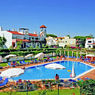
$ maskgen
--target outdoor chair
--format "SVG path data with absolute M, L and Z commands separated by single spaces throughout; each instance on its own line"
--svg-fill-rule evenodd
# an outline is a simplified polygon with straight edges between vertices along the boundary
M 64 87 L 70 87 L 72 83 L 67 81 L 68 82 L 64 82 Z
M 32 59 L 30 63 L 33 64 L 34 62 Z
M 34 63 L 37 63 L 38 62 L 36 58 L 34 61 Z
M 46 83 L 45 85 L 44 83 L 45 88 L 47 89 L 51 88 L 51 87 L 50 83 Z
M 19 66 L 18 62 L 17 64 L 16 62 L 17 61 L 13 61 L 13 66 Z
M 64 80 L 60 80 L 59 79 L 60 83 L 64 83 Z
M 59 87 L 63 87 L 64 85 L 64 80 L 59 80 L 59 84 L 58 82 Z
M 72 58 L 72 56 L 69 56 L 69 58 Z
M 92 64 L 95 64 L 95 61 L 91 61 Z
M 3 81 L 4 82 L 0 84 L 0 86 L 5 86 L 8 82 L 8 78 L 7 78 Z
M 24 64 L 21 60 L 20 63 L 20 64 L 24 65 L 25 63 Z
M 49 60 L 45 59 L 42 61 L 46 62 Z
M 49 61 L 53 61 L 53 58 L 49 58 L 48 62 Z
M 2 69 L 4 68 L 0 66 L 0 69 Z
M 17 87 L 17 91 L 22 91 L 20 92 L 25 91 L 25 89 L 24 84 L 19 84 Z
M 12 66 L 10 62 L 9 61 L 8 64 L 11 68 Z
M 24 61 L 24 60 L 22 61 L 24 64 L 28 64 L 29 63 Z
M 2 81 L 3 80 L 1 76 L 0 77 L 0 81 Z

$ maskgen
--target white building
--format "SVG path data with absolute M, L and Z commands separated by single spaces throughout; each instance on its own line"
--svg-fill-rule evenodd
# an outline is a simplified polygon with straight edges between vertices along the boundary
M 50 37 L 50 36 L 46 38 L 46 42 L 48 43 L 46 43 L 48 46 L 57 45 L 57 44 L 56 40 L 52 37 Z
M 63 37 L 55 37 L 57 38 L 53 37 L 55 38 L 51 37 L 47 37 L 46 39 L 48 47 L 49 46 L 53 45 L 57 45 L 64 48 L 64 47 L 69 46 L 76 46 L 76 39 L 72 38 L 70 38 L 67 36 Z
M 43 25 L 41 26 L 40 27 L 41 31 L 40 34 L 30 33 L 29 33 L 28 29 L 22 28 L 19 29 L 19 31 L 14 31 L 6 30 L 6 31 L 1 28 L 0 29 L 0 35 L 1 37 L 5 37 L 7 41 L 6 42 L 4 46 L 4 48 L 10 48 L 12 46 L 14 48 L 18 47 L 17 46 L 17 42 L 21 42 L 19 41 L 23 42 L 21 44 L 21 48 L 26 48 L 32 46 L 33 48 L 38 47 L 42 47 L 43 43 L 45 46 L 46 42 L 46 39 L 45 41 L 46 37 L 46 29 L 47 27 Z
M 87 40 L 86 38 L 85 48 L 95 48 L 95 38 L 88 38 Z
M 70 38 L 67 36 L 63 37 L 57 37 L 56 40 L 58 45 L 64 48 L 64 47 L 69 46 L 69 47 L 72 46 L 76 46 L 76 39 L 72 38 Z

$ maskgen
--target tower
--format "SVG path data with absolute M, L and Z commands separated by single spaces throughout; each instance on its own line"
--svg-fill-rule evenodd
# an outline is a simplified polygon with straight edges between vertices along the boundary
M 48 28 L 44 25 L 43 25 L 39 27 L 41 28 L 40 29 L 41 33 L 40 31 L 40 36 L 44 36 L 42 37 L 46 38 L 46 28 Z
M 46 28 L 48 28 L 44 25 L 43 25 L 41 26 L 40 27 L 40 32 L 41 30 L 40 34 L 40 38 L 41 42 L 40 45 L 42 48 L 44 44 L 45 47 L 46 43 Z

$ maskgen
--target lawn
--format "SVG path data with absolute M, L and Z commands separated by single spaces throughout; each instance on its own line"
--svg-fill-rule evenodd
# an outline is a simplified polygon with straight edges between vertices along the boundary
M 3 67 L 8 66 L 8 63 L 0 63 L 0 66 Z
M 41 91 L 36 90 L 38 91 L 34 91 L 28 92 L 29 93 L 27 94 L 28 93 L 26 92 L 10 92 L 12 93 L 8 92 L 0 92 L 0 95 L 52 95 L 58 95 L 58 90 L 52 90 L 54 91 L 48 90 L 43 91 L 39 90 Z M 59 91 L 59 95 L 73 95 L 74 92 L 75 94 L 76 95 L 80 95 L 80 91 L 77 87 L 76 89 L 67 89 L 61 90 Z M 45 93 L 46 92 L 46 94 L 42 94 Z

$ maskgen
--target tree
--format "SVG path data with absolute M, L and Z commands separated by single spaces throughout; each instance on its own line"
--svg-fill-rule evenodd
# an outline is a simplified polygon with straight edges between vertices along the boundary
M 78 44 L 79 42 L 78 47 L 82 47 L 82 49 L 85 45 L 85 42 L 87 38 L 92 38 L 91 34 L 90 36 L 75 36 L 74 38 L 79 41 L 77 41 Z
M 95 80 L 89 79 L 91 80 L 88 80 L 81 82 L 82 81 L 78 82 L 78 83 L 80 87 L 80 90 L 81 94 L 88 95 L 94 95 L 95 93 Z
M 0 46 L 3 47 L 3 46 L 6 42 L 6 38 L 4 37 L 0 37 Z
M 22 41 L 18 41 L 20 42 L 17 42 L 17 46 L 16 49 L 20 49 L 22 44 Z
M 53 37 L 58 37 L 56 35 L 52 34 L 48 34 L 45 36 L 50 37 L 48 36 Z
M 70 39 L 70 35 L 66 35 L 69 37 Z

